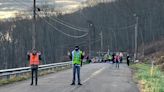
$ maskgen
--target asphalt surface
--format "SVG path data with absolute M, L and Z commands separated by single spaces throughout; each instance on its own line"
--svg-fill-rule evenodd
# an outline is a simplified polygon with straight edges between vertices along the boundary
M 72 69 L 62 71 L 57 73 L 51 74 L 41 77 L 39 77 L 39 81 L 38 86 L 30 86 L 30 80 L 23 81 L 8 85 L 0 87 L 0 92 L 139 92 L 139 91 L 136 85 L 132 80 L 132 77 L 130 69 L 125 64 L 121 64 L 119 69 L 117 69 L 116 70 L 115 65 L 107 63 L 96 63 L 92 64 L 86 65 L 81 68 L 81 81 L 83 85 L 81 86 L 77 85 L 71 86 L 70 84 L 72 81 Z

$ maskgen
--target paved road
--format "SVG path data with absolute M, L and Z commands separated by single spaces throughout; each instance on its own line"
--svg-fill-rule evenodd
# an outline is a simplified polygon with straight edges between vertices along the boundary
M 137 87 L 132 80 L 131 76 L 131 72 L 127 65 L 123 64 L 120 65 L 120 69 L 116 69 L 114 65 L 107 63 L 98 63 L 94 64 L 91 64 L 83 66 L 81 70 L 81 80 L 83 85 L 81 86 L 77 86 L 79 85 L 72 86 L 70 85 L 72 78 L 72 71 L 71 69 L 63 71 L 57 73 L 44 76 L 39 78 L 39 85 L 37 86 L 30 86 L 30 80 L 19 82 L 12 84 L 0 87 L 0 92 L 139 92 Z

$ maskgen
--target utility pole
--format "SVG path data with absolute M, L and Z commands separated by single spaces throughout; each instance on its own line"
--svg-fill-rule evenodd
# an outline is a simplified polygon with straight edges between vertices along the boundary
M 93 29 L 92 27 L 93 31 L 93 42 L 94 42 L 92 47 L 94 48 L 92 49 L 94 52 L 93 56 L 94 55 L 95 57 L 96 53 L 95 55 L 96 51 L 96 42 L 95 44 L 96 40 L 96 36 L 95 32 L 96 28 L 95 30 L 95 25 L 93 23 Z
M 116 50 L 117 46 L 117 41 L 115 29 L 113 32 L 112 30 L 114 37 L 114 41 L 113 39 L 114 43 L 114 48 L 116 52 L 117 48 Z
M 91 27 L 94 25 L 91 23 L 89 23 L 89 30 L 88 35 L 89 45 L 88 43 L 89 47 L 89 57 L 91 60 Z
M 138 43 L 137 45 L 138 41 L 138 19 L 139 19 L 137 15 L 135 14 L 134 16 L 136 20 L 135 29 L 135 50 L 134 57 L 134 61 L 137 60 L 137 55 Z
M 103 54 L 103 35 L 102 30 L 99 35 L 100 35 L 101 42 L 100 46 L 101 44 L 101 48 L 99 52 L 99 58 L 103 59 L 102 58 Z
M 144 57 L 144 47 L 145 49 L 144 44 L 144 40 L 143 31 L 141 32 L 142 44 L 142 57 Z
M 33 3 L 33 20 L 32 33 L 32 49 L 36 49 L 36 0 L 34 0 Z
M 102 30 L 100 34 L 101 42 L 101 52 L 103 52 L 103 35 Z
M 90 33 L 90 31 L 88 35 L 89 43 L 89 57 L 91 60 L 91 42 Z
M 87 20 L 87 22 L 89 25 L 88 39 L 89 41 L 88 46 L 89 44 L 88 48 L 89 46 L 89 57 L 91 60 L 92 54 L 92 50 L 95 50 L 95 46 L 94 47 L 94 49 L 91 44 L 92 32 L 94 36 L 93 39 L 94 37 L 94 42 L 95 40 L 95 28 L 94 24 L 91 20 Z M 95 45 L 95 42 L 94 44 Z

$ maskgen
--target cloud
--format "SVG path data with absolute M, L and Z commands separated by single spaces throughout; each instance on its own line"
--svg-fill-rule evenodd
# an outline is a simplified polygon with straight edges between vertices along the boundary
M 19 11 L 24 11 L 24 10 L 28 11 L 29 10 L 28 8 L 30 7 L 26 7 L 29 5 L 31 6 L 31 3 L 33 3 L 25 0 L 20 2 L 21 3 L 13 1 L 9 0 L 10 1 L 5 0 L 2 2 L 0 2 L 0 19 L 15 17 L 15 14 L 21 12 Z M 73 10 L 72 11 L 74 10 L 72 9 L 76 9 L 82 4 L 80 3 L 87 0 L 46 0 L 48 1 L 44 1 L 49 3 L 46 4 L 50 5 L 55 8 L 60 10 L 60 9 L 64 10 L 62 9 L 66 10 L 62 12 L 69 11 Z M 42 0 L 38 1 L 40 0 L 38 0 L 37 5 L 43 5 L 44 3 Z M 27 6 L 23 5 L 26 4 Z M 21 4 L 22 3 L 24 4 Z
M 15 17 L 15 13 L 16 15 L 17 11 L 0 11 L 0 19 L 5 19 L 13 17 Z

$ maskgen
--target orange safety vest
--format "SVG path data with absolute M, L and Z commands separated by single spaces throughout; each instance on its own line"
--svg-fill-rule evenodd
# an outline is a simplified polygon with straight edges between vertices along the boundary
M 35 55 L 34 56 L 31 52 L 30 54 L 30 65 L 39 65 L 40 63 L 39 58 L 39 54 L 38 53 Z

